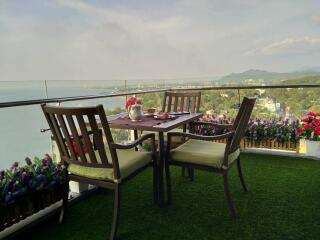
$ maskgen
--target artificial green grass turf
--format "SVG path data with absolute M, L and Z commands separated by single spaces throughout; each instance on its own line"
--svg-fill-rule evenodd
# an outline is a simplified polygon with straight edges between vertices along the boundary
M 172 173 L 173 185 L 173 205 L 169 207 L 159 208 L 153 204 L 152 195 L 152 173 L 151 169 L 136 177 L 123 186 L 119 229 L 118 233 L 119 239 L 142 240 L 210 239 L 320 239 L 320 162 L 309 160 L 285 157 L 248 154 L 242 154 L 242 163 L 245 178 L 249 189 L 248 193 L 243 192 L 235 166 L 230 173 L 231 190 L 240 218 L 234 221 L 230 218 L 228 208 L 224 197 L 222 175 L 199 171 L 195 171 L 195 181 L 191 182 L 181 177 L 181 170 L 174 167 Z M 59 225 L 56 217 L 36 226 L 27 233 L 23 234 L 21 239 L 45 240 L 56 239 L 109 239 L 112 214 L 113 194 L 106 192 L 101 192 L 91 196 L 84 200 L 71 206 L 63 224 Z

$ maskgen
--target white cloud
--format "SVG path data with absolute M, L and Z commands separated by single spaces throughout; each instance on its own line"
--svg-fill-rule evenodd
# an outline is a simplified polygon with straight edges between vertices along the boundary
M 124 1 L 113 1 L 47 0 L 39 1 L 31 0 L 24 4 L 16 0 L 12 0 L 0 7 L 0 80 L 23 79 L 103 79 L 170 78 L 200 76 L 214 76 L 254 68 L 288 67 L 285 63 L 281 66 L 273 56 L 292 53 L 293 49 L 315 48 L 318 44 L 315 37 L 301 38 L 291 34 L 296 32 L 303 36 L 316 36 L 318 30 L 310 27 L 311 8 L 307 4 L 293 3 L 289 0 L 275 1 L 202 0 L 197 1 L 185 0 L 167 1 L 144 1 L 134 4 Z M 242 53 L 247 51 L 246 56 L 269 56 L 268 61 L 245 57 Z M 302 15 L 306 20 L 297 27 L 296 21 L 300 21 Z M 285 39 L 277 43 L 273 39 Z M 287 14 L 283 14 L 283 9 L 288 9 Z M 308 59 L 314 62 L 314 57 Z
M 312 18 L 313 21 L 317 23 L 320 23 L 320 15 L 313 15 Z
M 247 51 L 244 55 L 247 56 L 256 56 L 263 55 L 268 56 L 272 55 L 295 54 L 305 54 L 310 53 L 316 51 L 320 51 L 320 37 L 312 37 L 306 36 L 302 38 L 286 38 L 286 39 L 269 44 L 261 48 Z

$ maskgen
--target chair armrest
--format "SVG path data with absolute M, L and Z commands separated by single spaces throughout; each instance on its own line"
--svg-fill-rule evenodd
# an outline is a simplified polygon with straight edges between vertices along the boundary
M 234 131 L 230 131 L 230 132 L 224 134 L 212 136 L 206 136 L 189 133 L 179 132 L 169 132 L 167 135 L 168 139 L 168 143 L 171 142 L 171 137 L 175 136 L 179 136 L 192 139 L 201 140 L 211 141 L 223 139 L 229 138 L 233 136 L 234 135 Z
M 130 149 L 135 147 L 140 144 L 144 141 L 148 139 L 151 139 L 151 143 L 153 151 L 155 148 L 155 134 L 153 133 L 148 133 L 150 134 L 143 135 L 143 136 L 139 138 L 134 141 L 127 144 L 121 144 L 113 143 L 111 146 L 112 148 L 117 149 Z
M 229 128 L 230 128 L 234 125 L 230 124 L 222 124 L 207 122 L 192 122 L 192 125 L 195 126 L 209 126 L 222 129 Z
M 233 124 L 214 124 L 216 123 L 212 124 L 212 126 L 218 128 L 223 129 L 227 129 L 225 128 L 229 129 L 232 128 Z

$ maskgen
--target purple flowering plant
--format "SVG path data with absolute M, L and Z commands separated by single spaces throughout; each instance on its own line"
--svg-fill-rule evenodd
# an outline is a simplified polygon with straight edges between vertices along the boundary
M 291 122 L 287 119 L 278 119 L 264 120 L 257 118 L 251 118 L 248 123 L 247 129 L 245 133 L 245 139 L 258 141 L 265 140 L 274 140 L 278 142 L 284 142 L 291 141 L 295 143 L 299 142 L 299 136 L 298 132 L 299 124 L 299 120 Z M 227 129 L 219 129 L 212 126 L 202 126 L 198 129 L 195 129 L 197 133 L 210 136 L 222 134 L 227 132 Z M 210 122 L 216 124 L 233 124 L 234 119 L 228 117 L 224 115 L 219 118 L 214 116 L 206 117 L 202 118 L 201 121 Z
M 50 190 L 63 182 L 63 173 L 64 169 L 63 165 L 54 163 L 51 157 L 47 154 L 41 159 L 35 157 L 33 161 L 28 157 L 25 159 L 26 165 L 21 167 L 20 167 L 18 162 L 13 163 L 12 167 L 9 169 L 0 171 L 0 205 L 5 205 L 9 204 L 22 197 L 33 192 L 37 191 L 41 191 Z
M 249 121 L 247 130 L 245 134 L 245 138 L 247 139 L 259 141 L 264 140 L 274 140 L 278 142 L 286 142 L 291 141 L 295 143 L 299 141 L 298 129 L 299 125 L 299 121 L 288 122 L 288 119 L 282 120 L 273 119 L 271 120 L 262 120 L 258 118 L 250 119 Z

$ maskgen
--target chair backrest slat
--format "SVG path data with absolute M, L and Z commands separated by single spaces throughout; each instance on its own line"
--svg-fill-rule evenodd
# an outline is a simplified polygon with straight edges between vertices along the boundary
M 191 100 L 190 96 L 188 97 L 187 98 L 187 104 L 186 109 L 190 109 L 191 104 Z
M 69 127 L 70 128 L 73 139 L 76 144 L 79 156 L 81 161 L 84 162 L 88 162 L 84 152 L 83 149 L 83 145 L 82 145 L 80 137 L 75 125 L 73 117 L 70 115 L 66 115 L 66 117 Z
M 89 123 L 91 127 L 92 133 L 93 131 L 93 139 L 96 145 L 102 163 L 107 164 L 109 165 L 104 145 L 103 140 L 102 132 L 99 131 L 98 126 L 95 119 L 94 120 L 94 116 L 90 115 L 88 115 Z
M 84 115 L 77 114 L 76 116 L 81 132 L 82 137 L 83 135 L 84 142 L 86 146 L 88 153 L 90 157 L 91 162 L 96 163 L 98 162 L 96 157 L 95 154 L 94 150 L 93 143 L 90 139 L 83 116 Z
M 250 117 L 253 110 L 256 99 L 257 98 L 251 98 L 245 97 L 242 103 L 238 113 L 239 117 L 237 116 L 238 121 L 236 125 L 233 126 L 235 132 L 231 142 L 230 145 L 229 151 L 232 152 L 238 149 L 240 145 L 240 142 L 244 135 L 247 128 Z
M 183 110 L 184 108 L 184 101 L 185 97 L 183 96 L 181 96 L 180 106 L 180 110 Z
M 244 97 L 242 102 L 240 106 L 236 117 L 233 123 L 233 130 L 237 130 L 236 129 L 243 114 L 245 107 L 247 106 L 249 102 L 249 98 L 248 97 Z
M 64 140 L 66 141 L 68 145 L 67 144 L 68 149 L 71 154 L 71 156 L 73 159 L 77 159 L 76 153 L 74 148 L 73 143 L 71 139 L 70 134 L 64 120 L 62 115 L 60 114 L 56 114 L 59 124 L 64 136 Z
M 96 108 L 99 114 L 100 119 L 104 133 L 106 137 L 107 143 L 109 147 L 112 161 L 112 163 L 114 170 L 114 174 L 116 179 L 120 178 L 120 174 L 118 158 L 117 154 L 115 149 L 111 148 L 112 143 L 113 145 L 113 140 L 109 125 L 107 119 L 102 105 L 98 105 L 97 108 Z
M 189 91 L 191 92 L 165 92 L 164 97 L 162 109 L 162 111 L 167 112 L 173 111 L 177 112 L 178 110 L 178 105 L 180 111 L 188 111 L 193 113 L 195 112 L 199 112 L 200 106 L 201 96 L 201 92 Z
M 59 125 L 55 114 L 46 114 L 46 117 L 49 123 L 50 128 L 53 129 L 53 136 L 60 142 L 65 142 L 64 139 L 64 138 Z M 62 155 L 69 158 L 70 156 L 70 154 L 66 145 L 64 144 L 58 144 L 58 148 L 60 152 L 60 153 L 64 153 Z
M 171 110 L 172 102 L 172 98 L 171 94 L 168 98 L 167 111 L 168 112 L 172 111 Z
M 195 95 L 193 98 L 193 102 L 192 100 L 193 104 L 192 106 L 194 107 L 192 107 L 190 112 L 194 113 L 196 108 L 197 108 L 197 99 Z
M 178 105 L 179 97 L 175 97 L 177 98 L 174 98 L 174 104 L 173 111 L 176 112 L 177 112 Z
M 201 101 L 201 91 L 197 99 L 197 103 L 196 108 L 197 112 L 199 112 Z

